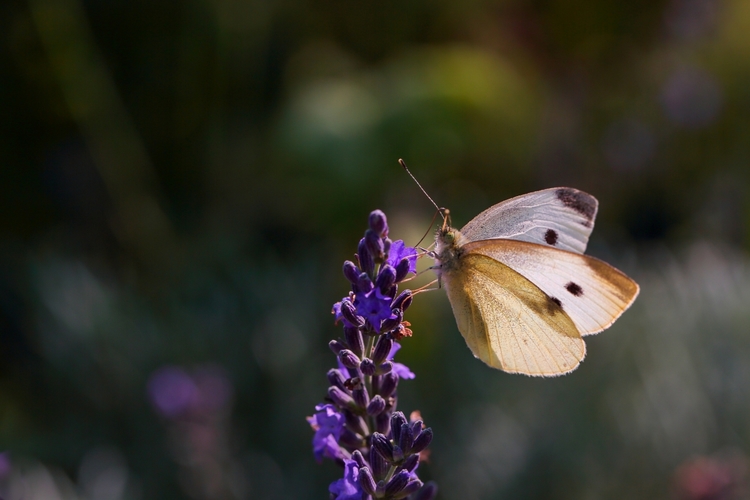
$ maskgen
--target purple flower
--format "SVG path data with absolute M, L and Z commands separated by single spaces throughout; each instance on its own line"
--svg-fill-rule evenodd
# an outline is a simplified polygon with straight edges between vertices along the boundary
M 408 424 L 402 412 L 396 411 L 398 381 L 416 377 L 407 366 L 392 360 L 401 346 L 396 341 L 413 336 L 408 322 L 404 320 L 404 313 L 415 297 L 410 290 L 398 291 L 399 283 L 416 270 L 417 250 L 406 246 L 402 240 L 390 241 L 385 214 L 376 210 L 370 214 L 369 227 L 357 248 L 357 262 L 344 262 L 343 273 L 352 288 L 347 296 L 333 306 L 334 320 L 343 322 L 344 336 L 329 342 L 329 348 L 335 354 L 338 367 L 328 370 L 327 404 L 316 405 L 316 413 L 306 419 L 314 430 L 313 451 L 317 462 L 328 457 L 344 467 L 343 477 L 330 484 L 331 498 L 338 500 L 370 500 L 376 496 L 383 499 L 408 498 L 415 500 L 432 500 L 436 492 L 434 486 L 424 486 L 416 474 L 420 453 L 429 445 L 432 437 L 431 429 L 422 430 L 421 420 Z
M 3 480 L 11 471 L 12 465 L 9 452 L 5 451 L 0 454 L 0 480 Z
M 379 288 L 374 288 L 365 294 L 359 293 L 356 297 L 354 303 L 358 314 L 368 320 L 369 322 L 377 332 L 380 332 L 380 326 L 383 320 L 394 317 L 391 307 L 392 298 L 382 294 Z
M 406 247 L 405 243 L 401 240 L 396 240 L 391 245 L 388 258 L 387 263 L 396 268 L 399 263 L 402 259 L 407 258 L 409 265 L 408 271 L 412 273 L 416 273 L 417 255 L 417 250 L 412 247 Z
M 317 414 L 307 418 L 308 422 L 315 431 L 313 439 L 313 449 L 316 460 L 320 463 L 323 457 L 335 459 L 343 459 L 345 456 L 338 443 L 344 424 L 344 418 L 342 414 L 337 411 L 333 405 L 329 404 L 320 404 L 315 407 Z
M 152 374 L 147 385 L 147 390 L 152 403 L 158 412 L 168 418 L 174 418 L 179 416 L 189 409 L 198 396 L 198 389 L 192 378 L 181 368 L 173 366 L 166 366 L 159 369 Z
M 415 375 L 406 365 L 397 362 L 393 362 L 393 371 L 402 379 L 414 379 Z M 398 343 L 393 341 L 393 345 L 386 359 L 391 361 L 402 346 Z
M 364 493 L 360 485 L 359 478 L 359 467 L 356 461 L 352 460 L 344 460 L 344 477 L 334 482 L 329 486 L 329 490 L 334 500 L 363 500 L 370 497 Z
M 165 366 L 155 371 L 148 380 L 147 391 L 150 399 L 157 412 L 170 419 L 182 418 L 187 415 L 199 412 L 217 413 L 229 405 L 233 391 L 231 383 L 221 366 L 207 365 L 194 370 L 190 373 L 178 366 Z

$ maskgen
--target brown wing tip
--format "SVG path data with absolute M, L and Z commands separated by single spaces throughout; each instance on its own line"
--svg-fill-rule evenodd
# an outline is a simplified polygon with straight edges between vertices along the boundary
M 565 206 L 574 210 L 587 219 L 589 225 L 592 224 L 598 209 L 598 202 L 595 197 L 577 189 L 569 188 L 558 188 L 555 192 L 556 196 Z

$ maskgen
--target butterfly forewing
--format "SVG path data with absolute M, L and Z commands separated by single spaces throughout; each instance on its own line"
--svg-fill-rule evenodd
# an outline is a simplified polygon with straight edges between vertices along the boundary
M 530 242 L 579 253 L 585 251 L 598 208 L 598 202 L 593 196 L 572 188 L 552 188 L 519 196 L 497 204 L 481 213 L 461 229 L 461 234 L 469 241 L 503 238 Z
M 492 367 L 512 373 L 519 373 L 536 376 L 553 376 L 567 373 L 576 368 L 585 355 L 585 344 L 571 319 L 556 302 L 530 281 L 507 266 L 496 260 L 478 253 L 465 253 L 454 268 L 442 274 L 442 282 L 447 292 L 460 331 L 474 355 Z
M 608 264 L 592 257 L 526 242 L 513 240 L 485 240 L 472 242 L 463 246 L 464 257 L 475 254 L 485 256 L 506 265 L 529 280 L 561 306 L 562 310 L 566 312 L 582 335 L 597 333 L 607 328 L 632 304 L 639 292 L 639 286 L 623 273 Z

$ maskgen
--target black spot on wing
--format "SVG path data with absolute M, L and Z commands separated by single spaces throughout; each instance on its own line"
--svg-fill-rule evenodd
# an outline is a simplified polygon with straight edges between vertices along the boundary
M 558 240 L 558 234 L 555 230 L 551 229 L 548 229 L 545 234 L 545 241 L 549 244 L 555 246 Z
M 553 314 L 558 311 L 562 310 L 562 305 L 561 301 L 557 298 L 551 296 L 547 296 L 547 311 L 549 314 Z
M 556 191 L 557 197 L 565 206 L 574 210 L 584 217 L 586 218 L 585 226 L 590 227 L 597 210 L 596 201 L 592 196 L 577 190 L 570 188 L 561 188 Z
M 565 287 L 572 295 L 577 296 L 577 297 L 582 295 L 583 294 L 583 290 L 580 285 L 577 284 L 573 282 L 570 282 L 565 285 Z

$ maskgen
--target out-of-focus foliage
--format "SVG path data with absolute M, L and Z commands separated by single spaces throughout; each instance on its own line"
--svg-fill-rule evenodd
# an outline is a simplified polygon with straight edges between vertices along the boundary
M 458 227 L 494 202 L 535 189 L 564 184 L 591 192 L 602 204 L 589 252 L 618 266 L 642 284 L 641 297 L 612 329 L 587 341 L 589 356 L 576 373 L 544 381 L 495 372 L 473 359 L 464 345 L 441 291 L 418 295 L 408 314 L 415 336 L 405 341 L 400 356 L 418 376 L 401 384 L 401 406 L 418 409 L 435 432 L 431 460 L 419 474 L 440 483 L 442 498 L 748 498 L 750 428 L 750 4 L 744 0 L 518 0 L 461 2 L 190 0 L 181 3 L 114 0 L 11 0 L 0 3 L 0 453 L 0 493 L 11 499 L 299 499 L 324 497 L 339 468 L 314 462 L 307 416 L 326 393 L 325 371 L 335 362 L 326 342 L 339 333 L 328 311 L 348 289 L 339 265 L 354 252 L 371 209 L 381 208 L 390 216 L 391 236 L 416 244 L 434 210 L 395 161 L 402 156 L 439 204 L 450 207 Z

